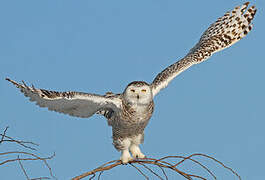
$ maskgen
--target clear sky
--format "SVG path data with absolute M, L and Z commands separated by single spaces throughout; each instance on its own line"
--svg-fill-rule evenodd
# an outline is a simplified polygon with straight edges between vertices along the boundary
M 17 81 L 22 80 L 39 88 L 62 91 L 79 91 L 103 94 L 108 91 L 122 92 L 128 83 L 134 80 L 143 80 L 149 82 L 163 69 L 185 55 L 197 41 L 204 30 L 227 11 L 245 2 L 226 0 L 218 1 L 206 0 L 202 1 L 188 0 L 183 1 L 169 0 L 140 0 L 128 1 L 120 0 L 114 1 L 104 0 L 56 1 L 52 0 L 40 1 L 15 0 L 0 2 L 0 82 L 1 100 L 0 131 L 9 126 L 8 135 L 25 140 L 29 140 L 40 144 L 39 151 L 40 155 L 45 156 L 56 152 L 56 157 L 49 163 L 58 179 L 69 179 L 113 159 L 118 159 L 121 154 L 112 147 L 111 130 L 103 117 L 94 116 L 89 119 L 83 119 L 48 111 L 29 102 L 14 86 L 3 79 L 8 77 Z M 259 9 L 254 20 L 254 27 L 247 37 L 231 47 L 212 56 L 208 61 L 192 67 L 179 76 L 155 98 L 155 111 L 145 132 L 145 141 L 142 150 L 148 157 L 159 158 L 168 155 L 188 155 L 192 153 L 204 153 L 215 157 L 237 171 L 245 179 L 265 179 L 264 171 L 265 151 L 265 100 L 264 17 L 265 1 L 251 1 Z M 134 179 L 143 178 L 131 167 L 125 166 L 103 174 L 103 179 Z M 18 162 L 0 167 L 0 179 L 26 179 L 19 168 Z M 24 163 L 31 178 L 48 175 L 47 169 L 37 163 Z M 233 175 L 214 163 L 205 161 L 221 179 L 236 179 Z M 202 176 L 206 174 L 202 169 L 191 167 Z M 0 147 L 1 153 L 10 149 L 7 144 Z M 169 177 L 183 179 L 179 176 Z

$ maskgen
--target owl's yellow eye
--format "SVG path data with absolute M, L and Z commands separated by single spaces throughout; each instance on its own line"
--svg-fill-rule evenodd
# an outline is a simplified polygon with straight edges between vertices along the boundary
M 146 91 L 146 89 L 143 89 L 140 91 L 145 93 Z
M 132 92 L 135 92 L 135 90 L 133 89 L 129 90 Z

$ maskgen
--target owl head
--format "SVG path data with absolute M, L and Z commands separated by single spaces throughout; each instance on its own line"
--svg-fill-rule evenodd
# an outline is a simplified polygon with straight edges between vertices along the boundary
M 152 91 L 149 84 L 145 82 L 141 81 L 134 81 L 127 85 L 127 86 L 123 94 L 126 101 L 132 104 L 145 105 L 149 104 L 153 99 Z

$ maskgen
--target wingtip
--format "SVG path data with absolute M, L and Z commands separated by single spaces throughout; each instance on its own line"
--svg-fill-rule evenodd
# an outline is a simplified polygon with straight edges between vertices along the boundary
M 243 4 L 247 6 L 251 3 L 249 1 L 248 1 Z
M 4 79 L 10 82 L 16 86 L 19 87 L 19 83 L 16 82 L 8 78 L 6 78 Z
M 6 78 L 4 79 L 14 84 L 16 84 L 16 82 L 8 78 Z

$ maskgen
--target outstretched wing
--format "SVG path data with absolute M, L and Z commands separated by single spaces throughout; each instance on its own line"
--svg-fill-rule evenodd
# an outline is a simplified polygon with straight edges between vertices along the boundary
M 152 85 L 153 96 L 155 96 L 159 91 L 167 86 L 169 82 L 175 78 L 179 74 L 191 66 L 200 63 L 204 61 L 208 58 L 214 53 L 224 49 L 230 46 L 238 41 L 248 34 L 248 33 L 252 28 L 251 20 L 252 21 L 256 12 L 255 6 L 253 6 L 248 9 L 249 2 L 235 8 L 230 12 L 228 12 L 223 16 L 221 17 L 206 30 L 201 37 L 199 41 L 189 52 L 184 58 L 168 67 L 156 76 L 154 80 L 151 85 Z
M 110 97 L 93 94 L 78 92 L 62 92 L 50 91 L 42 89 L 38 89 L 33 86 L 31 87 L 27 86 L 24 82 L 21 84 L 7 78 L 5 79 L 9 81 L 15 85 L 25 96 L 30 98 L 30 101 L 34 101 L 35 103 L 41 107 L 47 107 L 49 110 L 67 114 L 73 116 L 85 118 L 91 116 L 99 111 L 110 111 L 115 112 L 119 111 L 121 104 L 120 98 L 113 96 Z

